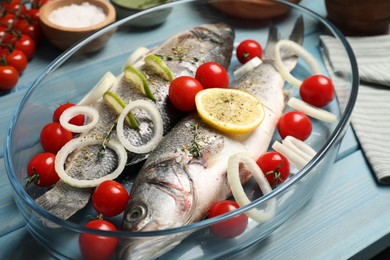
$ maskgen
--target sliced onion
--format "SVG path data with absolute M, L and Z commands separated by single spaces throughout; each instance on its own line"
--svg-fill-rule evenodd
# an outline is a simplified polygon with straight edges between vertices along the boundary
M 287 105 L 294 109 L 302 112 L 309 116 L 325 122 L 329 122 L 329 123 L 333 122 L 337 120 L 337 116 L 336 115 L 325 110 L 317 107 L 315 107 L 304 101 L 296 98 L 295 97 L 291 97 L 288 102 Z
M 304 142 L 292 136 L 287 136 L 283 139 L 282 144 L 286 146 L 292 150 L 298 155 L 300 156 L 308 162 L 309 161 L 316 155 L 316 151 L 314 149 Z
M 237 79 L 241 77 L 254 69 L 259 66 L 263 63 L 261 59 L 259 57 L 255 57 L 253 58 L 244 64 L 243 65 L 233 72 L 235 79 Z
M 247 166 L 257 182 L 264 195 L 271 192 L 272 188 L 261 170 L 256 163 L 248 154 L 244 153 L 237 153 L 229 157 L 228 162 L 227 177 L 234 197 L 237 203 L 242 207 L 250 203 L 251 203 L 244 190 L 240 180 L 239 167 L 239 163 L 242 162 Z M 276 204 L 275 199 L 271 199 L 271 200 L 267 202 L 267 206 L 265 210 L 261 211 L 254 208 L 244 213 L 251 218 L 258 222 L 264 222 L 270 219 L 274 216 L 276 208 Z
M 78 106 L 74 106 L 70 107 L 63 112 L 59 120 L 61 125 L 67 130 L 74 133 L 80 133 L 89 131 L 93 128 L 95 127 L 98 122 L 99 118 L 99 114 L 97 110 L 91 107 L 87 106 L 82 106 L 76 105 Z M 76 116 L 82 114 L 83 114 L 87 116 L 88 120 L 87 119 L 87 124 L 80 126 L 69 123 L 70 120 Z
M 273 142 L 272 148 L 276 151 L 280 153 L 284 156 L 299 170 L 300 170 L 313 158 L 316 153 L 314 150 L 302 141 L 292 137 L 287 138 L 287 140 L 282 142 L 283 144 L 277 141 Z
M 78 104 L 79 105 L 90 105 L 94 103 L 100 99 L 106 91 L 110 89 L 112 85 L 116 82 L 116 77 L 109 70 L 100 80 L 84 97 Z
M 150 50 L 144 47 L 139 47 L 131 54 L 127 60 L 124 65 L 124 68 L 130 65 L 134 66 L 135 64 L 137 67 L 137 68 L 143 64 L 143 59 L 146 55 L 146 54 L 150 52 Z
M 135 101 L 131 101 L 123 110 L 120 115 L 118 119 L 117 128 L 117 134 L 119 139 L 122 144 L 128 151 L 139 154 L 147 153 L 153 150 L 158 144 L 162 138 L 163 134 L 163 121 L 160 113 L 156 106 L 152 101 L 146 100 L 137 100 Z M 130 111 L 135 108 L 139 108 L 147 112 L 150 116 L 152 120 L 154 128 L 154 136 L 146 144 L 139 146 L 134 146 L 126 137 L 124 131 L 124 122 L 125 118 Z
M 102 177 L 97 179 L 87 180 L 80 180 L 72 177 L 67 174 L 64 167 L 67 158 L 74 150 L 79 149 L 91 145 L 98 145 L 103 143 L 103 140 L 88 139 L 79 137 L 70 141 L 61 148 L 58 152 L 56 156 L 55 163 L 55 169 L 61 180 L 68 184 L 72 186 L 81 188 L 94 187 L 98 186 L 103 181 L 117 178 L 121 174 L 125 167 L 127 159 L 127 155 L 126 151 L 121 144 L 111 139 L 106 145 L 117 153 L 119 159 L 118 163 L 118 167 L 111 173 Z
M 274 46 L 274 62 L 275 66 L 281 75 L 283 79 L 292 85 L 297 87 L 301 87 L 302 81 L 292 76 L 287 68 L 284 64 L 281 58 L 280 51 L 281 48 L 288 48 L 305 61 L 311 70 L 313 74 L 322 74 L 320 66 L 314 57 L 300 45 L 290 40 L 281 40 Z

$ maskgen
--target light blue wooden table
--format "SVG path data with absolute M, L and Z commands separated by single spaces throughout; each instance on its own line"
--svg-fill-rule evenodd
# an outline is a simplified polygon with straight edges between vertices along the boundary
M 317 189 L 316 193 L 306 206 L 287 223 L 274 232 L 265 240 L 239 255 L 248 259 L 345 259 L 353 257 L 360 259 L 367 259 L 390 247 L 390 186 L 382 186 L 377 183 L 351 128 L 350 127 L 343 141 L 335 164 L 329 171 L 325 180 Z M 6 127 L 16 105 L 28 86 L 56 56 L 60 53 L 47 43 L 39 48 L 35 58 L 30 62 L 17 87 L 13 92 L 6 95 L 0 96 L 0 238 L 0 259 L 51 259 L 50 255 L 30 236 L 19 214 L 11 194 L 11 188 L 4 169 L 3 150 Z M 326 13 L 323 0 L 304 0 L 300 3 L 325 17 Z M 116 45 L 120 51 L 120 42 L 110 41 L 110 45 Z

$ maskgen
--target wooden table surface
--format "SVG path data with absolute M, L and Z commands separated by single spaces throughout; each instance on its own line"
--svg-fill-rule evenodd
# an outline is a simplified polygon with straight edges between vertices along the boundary
M 274 232 L 265 240 L 243 252 L 239 255 L 248 259 L 345 259 L 352 257 L 364 259 L 370 258 L 390 246 L 390 186 L 382 186 L 377 183 L 351 128 L 350 128 L 342 142 L 340 150 L 334 166 L 330 168 L 326 178 L 317 189 L 316 193 L 306 206 L 289 221 Z M 31 236 L 28 232 L 13 200 L 11 187 L 4 168 L 3 149 L 7 126 L 15 107 L 29 85 L 60 52 L 48 44 L 43 44 L 21 77 L 18 85 L 12 93 L 0 96 L 0 242 L 0 259 L 49 259 L 53 258 Z M 303 0 L 300 4 L 322 15 L 327 14 L 322 0 Z M 119 44 L 113 42 L 109 44 Z

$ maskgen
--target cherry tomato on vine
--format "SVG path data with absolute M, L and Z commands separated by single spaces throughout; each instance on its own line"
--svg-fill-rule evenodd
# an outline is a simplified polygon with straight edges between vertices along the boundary
M 229 239 L 237 236 L 243 233 L 247 227 L 248 223 L 248 217 L 244 214 L 240 214 L 236 216 L 215 224 L 211 225 L 211 232 L 215 235 L 220 237 Z M 224 200 L 216 203 L 211 206 L 208 217 L 209 218 L 215 217 L 229 212 L 239 208 L 238 202 L 228 200 Z
M 83 255 L 84 259 L 89 260 L 104 260 L 111 259 L 115 252 L 118 243 L 118 239 L 114 237 L 104 236 L 97 235 L 88 233 L 82 233 L 79 238 L 79 242 L 82 255 Z M 111 223 L 105 220 L 98 219 L 94 220 L 88 222 L 85 226 L 89 228 L 108 231 L 117 231 L 116 227 Z
M 19 50 L 15 49 L 10 53 L 7 49 L 3 49 L 2 51 L 1 49 L 1 59 L 5 59 L 7 65 L 14 67 L 18 72 L 19 75 L 24 71 L 27 66 L 28 62 L 27 58 L 23 52 Z
M 25 13 L 26 13 L 27 9 L 26 8 L 21 1 L 15 1 L 15 0 L 8 3 L 6 2 L 2 3 L 3 9 L 4 10 L 8 13 L 11 13 L 16 14 L 18 11 L 20 16 Z M 20 8 L 20 12 L 19 10 Z
M 250 40 L 245 40 L 241 42 L 238 46 L 236 50 L 236 55 L 239 61 L 243 64 L 255 57 L 262 58 L 262 48 L 260 44 L 257 41 L 248 39 Z
M 31 37 L 27 35 L 21 34 L 19 37 L 15 38 L 14 43 L 15 50 L 16 49 L 21 50 L 26 56 L 28 60 L 31 60 L 33 57 L 35 53 L 36 49 L 36 45 L 34 41 Z
M 29 162 L 27 169 L 27 174 L 29 179 L 28 184 L 33 183 L 40 187 L 47 187 L 55 184 L 59 180 L 59 176 L 55 170 L 55 155 L 51 153 L 41 153 L 34 156 Z
M 27 35 L 33 39 L 35 43 L 39 43 L 42 39 L 43 35 L 38 22 L 36 22 L 26 19 L 19 19 L 15 22 L 14 27 L 14 29 L 20 31 L 21 34 L 26 35 Z
M 62 114 L 66 109 L 70 107 L 75 106 L 75 104 L 71 103 L 66 103 L 61 105 L 54 111 L 52 120 L 54 121 L 52 122 L 59 122 L 59 120 Z M 80 126 L 84 125 L 84 121 L 85 119 L 84 115 L 81 114 L 76 116 L 69 121 L 69 123 L 75 125 Z
M 95 189 L 92 196 L 92 202 L 93 206 L 97 213 L 101 214 L 106 217 L 112 217 L 117 215 L 121 213 L 125 210 L 129 197 L 127 190 L 125 189 L 123 185 L 115 181 L 111 180 L 107 180 L 98 185 Z
M 192 77 L 188 76 L 181 76 L 174 79 L 171 83 L 169 89 L 169 98 L 174 107 L 182 111 L 189 111 L 194 110 L 196 106 L 195 103 L 195 97 L 197 93 L 203 89 L 202 84 L 196 79 Z
M 215 62 L 208 62 L 201 64 L 197 69 L 195 77 L 201 84 L 202 84 L 203 88 L 227 88 L 229 84 L 229 75 L 225 68 L 220 64 Z
M 321 75 L 315 75 L 305 79 L 302 83 L 299 89 L 302 100 L 314 106 L 318 107 L 322 107 L 326 105 L 331 102 L 334 98 L 334 87 L 332 81 L 328 77 Z
M 0 39 L 3 39 L 2 44 L 9 44 L 13 43 L 14 39 L 14 37 L 13 33 L 8 31 L 8 28 L 3 25 L 0 25 Z M 5 33 L 5 37 L 4 35 Z
M 301 112 L 295 111 L 291 111 L 286 113 L 279 119 L 277 127 L 280 135 L 283 140 L 287 136 L 292 136 L 298 139 L 303 141 L 307 139 L 310 135 L 312 130 L 312 124 L 308 116 Z
M 0 65 L 0 90 L 3 91 L 8 91 L 15 87 L 19 79 L 19 75 L 17 70 L 13 67 L 8 65 Z
M 15 19 L 15 15 L 11 13 L 6 13 L 4 16 L 0 17 L 0 24 L 3 26 L 7 27 L 11 25 Z
M 271 151 L 265 153 L 260 156 L 256 162 L 266 177 L 271 187 L 275 188 L 277 186 L 285 181 L 288 177 L 290 173 L 290 165 L 288 159 L 278 152 Z
M 28 9 L 25 14 L 27 16 L 27 20 L 29 20 L 29 19 L 33 22 L 39 23 L 39 10 L 34 8 L 30 8 L 32 9 Z
M 44 126 L 40 134 L 40 141 L 42 146 L 45 151 L 55 154 L 68 142 L 72 139 L 73 136 L 71 132 L 62 127 L 60 123 L 54 122 L 53 122 Z

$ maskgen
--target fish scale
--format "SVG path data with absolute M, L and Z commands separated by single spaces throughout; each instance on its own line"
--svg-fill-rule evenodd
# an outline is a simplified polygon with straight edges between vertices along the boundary
M 210 61 L 217 62 L 227 68 L 230 63 L 234 39 L 234 30 L 226 24 L 207 24 L 195 27 L 171 38 L 150 52 L 162 58 L 170 69 L 174 77 L 182 75 L 195 75 L 196 68 L 202 63 Z M 92 179 L 109 174 L 117 166 L 117 160 L 113 159 L 113 155 L 110 151 L 104 156 L 98 158 L 100 149 L 99 145 L 95 145 L 76 150 L 66 160 L 66 171 L 68 175 L 77 176 L 81 179 Z M 90 188 L 74 188 L 61 181 L 60 184 L 61 188 L 54 187 L 36 199 L 36 203 L 53 214 L 61 218 L 66 219 L 70 217 L 85 206 L 90 198 Z M 155 103 L 162 116 L 164 124 L 164 133 L 168 132 L 185 114 L 173 108 L 168 99 L 168 91 L 170 83 L 157 75 L 153 75 L 146 67 L 141 67 L 140 71 L 146 75 L 152 92 L 156 99 Z M 84 138 L 103 140 L 119 116 L 101 100 L 91 105 L 99 111 L 100 118 L 96 127 L 86 134 L 82 134 Z M 141 125 L 141 131 L 133 130 L 126 126 L 127 136 L 134 145 L 140 145 L 148 141 L 153 133 L 151 119 L 143 111 L 135 110 L 134 114 Z M 124 100 L 129 101 L 146 98 L 137 88 L 120 76 L 113 90 Z M 145 159 L 147 155 L 138 155 L 128 152 L 128 164 L 133 164 Z M 115 129 L 109 138 L 117 140 Z M 66 200 L 67 197 L 78 197 L 72 201 Z M 95 170 L 99 168 L 99 173 Z M 106 172 L 101 171 L 106 168 Z M 98 160 L 99 165 L 95 164 Z M 176 58 L 179 53 L 180 57 Z
M 193 113 L 180 121 L 163 139 L 157 147 L 149 156 L 138 174 L 131 191 L 129 202 L 125 211 L 122 226 L 124 230 L 141 231 L 164 230 L 184 226 L 203 219 L 213 204 L 230 196 L 231 192 L 227 177 L 227 170 L 228 158 L 237 152 L 245 152 L 255 160 L 268 149 L 278 121 L 284 110 L 287 94 L 284 88 L 284 81 L 274 66 L 271 53 L 274 45 L 278 40 L 278 34 L 276 28 L 271 25 L 267 47 L 262 64 L 233 83 L 228 87 L 249 92 L 255 96 L 263 103 L 266 113 L 265 118 L 261 125 L 251 133 L 246 135 L 232 135 L 224 134 L 210 127 L 201 120 L 197 113 Z M 181 242 L 190 232 L 176 234 L 171 237 L 167 236 L 164 240 L 158 237 L 133 240 L 129 239 L 121 244 L 119 255 L 121 259 L 153 259 L 163 254 Z M 303 34 L 303 17 L 297 20 L 290 39 L 302 44 Z M 286 50 L 281 50 L 281 56 L 285 65 L 291 70 L 296 66 L 297 56 Z M 240 171 L 240 180 L 243 184 L 251 178 L 250 171 Z M 196 155 L 190 150 L 196 141 L 198 151 Z

